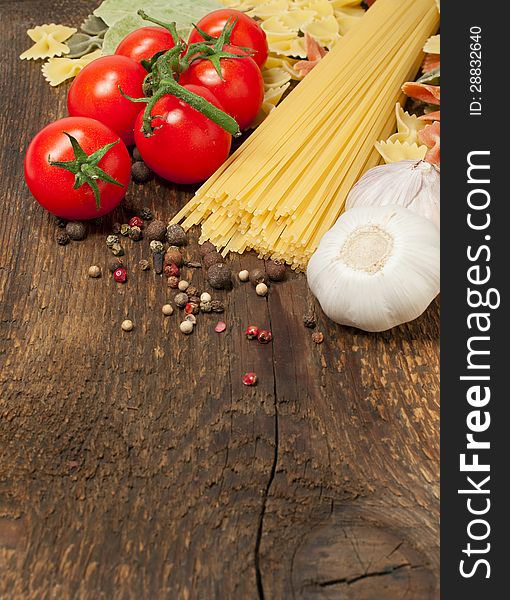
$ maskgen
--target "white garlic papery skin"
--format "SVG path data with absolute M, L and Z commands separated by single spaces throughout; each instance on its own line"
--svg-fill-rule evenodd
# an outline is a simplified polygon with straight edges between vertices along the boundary
M 344 213 L 322 239 L 307 268 L 307 278 L 309 287 L 318 300 L 325 314 L 335 322 L 372 332 L 384 331 L 419 317 L 440 291 L 440 237 L 438 229 L 428 220 L 407 209 L 397 206 L 374 207 L 356 207 Z
M 425 161 L 406 160 L 389 164 L 381 165 L 367 171 L 351 190 L 346 201 L 346 210 L 359 206 L 373 206 L 396 205 L 407 208 L 432 221 L 439 230 L 440 224 L 440 174 L 437 167 Z

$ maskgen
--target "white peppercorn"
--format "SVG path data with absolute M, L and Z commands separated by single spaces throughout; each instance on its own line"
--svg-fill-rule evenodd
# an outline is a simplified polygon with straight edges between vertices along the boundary
M 121 325 L 122 330 L 126 332 L 129 332 L 133 330 L 134 329 L 134 325 L 132 321 L 130 320 L 124 320 Z
M 240 281 L 245 282 L 249 281 L 249 275 L 250 275 L 248 270 L 243 270 L 239 272 L 238 276 Z
M 212 298 L 210 294 L 206 292 L 205 292 L 201 294 L 200 298 L 200 302 L 211 302 Z
M 190 284 L 186 281 L 185 280 L 181 280 L 180 282 L 179 280 L 178 289 L 183 292 L 184 292 L 188 289 Z
M 88 272 L 89 277 L 94 278 L 99 278 L 101 275 L 101 269 L 99 266 L 95 265 L 89 267 Z
M 162 308 L 163 315 L 167 316 L 171 316 L 172 315 L 174 311 L 173 307 L 169 304 L 165 304 Z
M 180 330 L 183 334 L 190 335 L 193 331 L 194 325 L 191 321 L 187 320 L 184 321 L 179 325 Z
M 258 295 L 262 297 L 266 296 L 268 293 L 268 288 L 266 284 L 264 283 L 258 283 L 255 289 L 257 294 Z

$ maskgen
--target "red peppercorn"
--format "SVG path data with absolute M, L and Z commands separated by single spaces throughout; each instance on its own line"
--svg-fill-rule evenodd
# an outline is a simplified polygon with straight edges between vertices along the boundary
M 266 330 L 260 330 L 257 337 L 259 343 L 264 344 L 266 344 L 272 341 L 272 334 L 270 331 Z
M 127 279 L 127 273 L 125 269 L 123 268 L 118 268 L 118 269 L 114 271 L 113 276 L 115 281 L 121 283 L 125 283 Z
M 143 227 L 144 222 L 143 221 L 140 217 L 136 216 L 129 220 L 129 223 L 130 227 Z
M 254 386 L 257 382 L 257 377 L 256 373 L 250 372 L 244 375 L 242 379 L 244 385 L 249 386 Z
M 164 272 L 166 276 L 167 277 L 179 277 L 180 273 L 180 269 L 179 268 L 175 263 L 170 263 L 172 264 L 167 264 L 164 268 Z
M 257 326 L 252 325 L 247 328 L 245 332 L 246 337 L 251 340 L 257 338 L 259 334 L 259 330 Z

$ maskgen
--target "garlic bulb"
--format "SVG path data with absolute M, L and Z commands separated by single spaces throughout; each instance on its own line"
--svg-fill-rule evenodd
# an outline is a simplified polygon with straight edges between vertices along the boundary
M 344 213 L 322 239 L 307 268 L 307 277 L 309 286 L 327 316 L 335 322 L 373 332 L 386 330 L 419 317 L 439 292 L 440 268 L 440 237 L 437 228 L 428 220 L 407 209 L 397 206 L 357 207 Z
M 405 160 L 372 168 L 358 181 L 349 194 L 346 201 L 346 211 L 356 206 L 373 206 L 396 205 L 407 208 L 432 221 L 440 229 L 440 177 L 438 168 L 434 165 L 424 161 Z

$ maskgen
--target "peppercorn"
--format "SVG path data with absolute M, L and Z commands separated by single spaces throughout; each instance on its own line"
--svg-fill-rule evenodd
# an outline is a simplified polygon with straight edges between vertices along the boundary
M 167 285 L 172 289 L 178 289 L 178 284 L 179 280 L 178 277 L 172 276 L 167 279 Z
M 240 281 L 243 282 L 247 282 L 249 279 L 249 271 L 247 270 L 243 270 L 239 272 L 238 276 Z
M 194 314 L 187 314 L 184 320 L 192 323 L 195 325 L 197 322 L 197 320 Z
M 266 330 L 260 330 L 257 337 L 258 342 L 262 344 L 266 344 L 272 341 L 272 334 L 270 331 Z
M 173 276 L 174 277 L 178 277 L 180 274 L 180 270 L 178 266 L 173 263 L 171 264 L 167 264 L 164 268 L 164 270 L 165 276 L 169 277 Z
M 189 302 L 185 305 L 184 309 L 186 314 L 195 314 L 193 315 L 199 314 L 200 310 L 198 305 L 194 303 L 190 302 Z
M 56 236 L 56 241 L 59 245 L 63 246 L 67 245 L 70 241 L 68 234 L 64 231 L 65 232 L 58 232 Z
M 200 303 L 201 302 L 199 297 L 197 296 L 190 296 L 188 293 L 189 301 L 190 302 L 197 305 L 197 307 Z
M 127 237 L 129 234 L 131 228 L 129 224 L 122 224 L 121 227 L 120 232 L 122 236 Z
M 147 225 L 145 233 L 146 238 L 151 241 L 156 240 L 161 242 L 165 241 L 166 231 L 166 226 L 164 222 L 160 220 L 153 220 Z
M 193 331 L 194 325 L 192 322 L 188 321 L 183 321 L 180 325 L 179 327 L 181 332 L 187 335 L 191 334 Z
M 167 250 L 165 254 L 165 265 L 171 264 L 175 264 L 179 267 L 181 267 L 183 263 L 183 258 L 181 253 L 178 247 L 174 246 L 170 246 Z
M 145 207 L 140 210 L 140 217 L 145 221 L 151 221 L 154 217 L 152 211 L 147 207 Z
M 212 302 L 210 301 L 208 302 L 200 302 L 199 306 L 202 313 L 211 313 L 212 311 Z
M 312 341 L 317 344 L 322 344 L 324 340 L 324 334 L 321 332 L 316 332 L 312 334 Z
M 224 263 L 224 259 L 222 255 L 218 252 L 214 251 L 207 254 L 203 257 L 203 263 L 205 268 L 207 269 L 211 267 L 212 265 L 217 264 Z
M 139 266 L 142 271 L 146 271 L 150 270 L 150 263 L 148 260 L 144 259 L 143 259 L 139 261 Z
M 184 263 L 185 266 L 191 268 L 201 269 L 202 267 L 201 263 L 197 261 L 189 261 L 185 260 Z
M 112 230 L 113 234 L 120 234 L 121 230 L 121 224 L 117 222 L 115 222 L 112 227 Z
M 174 311 L 173 307 L 169 304 L 165 304 L 162 308 L 162 312 L 164 316 L 170 316 L 172 315 Z
M 167 226 L 166 236 L 168 243 L 174 246 L 183 246 L 187 245 L 187 238 L 186 234 L 184 230 L 180 225 L 176 224 L 171 224 Z
M 181 280 L 180 282 L 179 280 L 178 288 L 180 291 L 185 292 L 189 287 L 189 283 L 185 280 Z
M 215 331 L 218 333 L 221 333 L 225 331 L 227 327 L 225 322 L 219 321 L 215 327 Z
M 133 216 L 129 221 L 129 226 L 132 227 L 137 227 L 141 228 L 143 225 L 143 221 L 140 217 L 136 216 Z
M 133 330 L 134 329 L 134 325 L 132 321 L 130 320 L 124 320 L 121 325 L 122 330 L 126 332 L 129 332 Z
M 231 272 L 227 265 L 223 263 L 218 263 L 212 265 L 208 270 L 207 275 L 209 284 L 215 289 L 225 289 L 230 288 L 232 284 L 231 279 Z
M 176 295 L 174 299 L 175 304 L 180 308 L 183 308 L 188 304 L 189 300 L 187 293 L 182 292 L 177 294 Z
M 250 281 L 255 288 L 258 284 L 263 283 L 267 284 L 268 282 L 268 277 L 265 271 L 264 271 L 260 269 L 255 269 L 250 272 L 249 277 Z
M 151 176 L 151 171 L 147 165 L 143 161 L 135 161 L 132 165 L 131 172 L 133 181 L 136 183 L 143 184 L 150 180 Z
M 162 253 L 153 253 L 153 264 L 154 270 L 156 274 L 160 274 L 163 272 L 164 254 Z
M 304 315 L 303 320 L 304 326 L 312 329 L 316 327 L 316 321 L 314 316 L 313 313 L 308 313 Z
M 202 256 L 202 257 L 211 252 L 212 252 L 216 251 L 216 247 L 210 242 L 208 241 L 199 246 L 200 255 Z
M 135 146 L 133 149 L 132 156 L 134 161 L 137 162 L 141 161 L 143 160 L 141 155 L 137 147 Z
M 109 259 L 107 264 L 108 270 L 112 273 L 113 273 L 118 269 L 124 266 L 123 262 L 120 258 L 116 257 Z
M 150 243 L 150 249 L 153 254 L 163 254 L 164 252 L 164 247 L 162 243 L 160 241 L 156 240 L 152 240 Z
M 127 279 L 127 273 L 125 269 L 121 267 L 120 266 L 113 274 L 114 280 L 119 283 L 125 283 Z
M 94 265 L 89 267 L 88 272 L 89 277 L 94 278 L 99 278 L 101 275 L 101 270 L 99 266 Z
M 124 255 L 124 250 L 120 243 L 116 243 L 111 247 L 111 251 L 114 256 L 120 256 Z
M 251 340 L 256 339 L 259 334 L 259 330 L 257 326 L 252 325 L 247 328 L 245 332 L 247 339 Z
M 57 216 L 56 218 L 55 216 L 55 223 L 57 227 L 61 229 L 66 227 L 67 222 L 66 220 L 62 218 Z
M 85 224 L 81 222 L 77 221 L 71 221 L 66 224 L 66 232 L 71 240 L 77 241 L 81 241 L 85 239 L 87 234 L 87 229 Z
M 191 285 L 188 288 L 187 292 L 189 296 L 198 296 L 199 294 L 199 292 L 197 288 Z
M 129 238 L 133 240 L 134 241 L 138 241 L 142 239 L 142 232 L 141 228 L 137 226 L 134 226 L 130 228 L 129 234 Z
M 268 288 L 266 284 L 264 283 L 260 283 L 255 287 L 257 295 L 263 297 L 267 295 L 268 293 Z
M 242 377 L 242 381 L 244 385 L 249 386 L 254 386 L 257 382 L 257 376 L 255 373 L 251 372 L 246 374 Z
M 209 293 L 205 292 L 200 295 L 200 301 L 203 302 L 211 302 L 212 300 L 211 296 Z
M 116 235 L 108 235 L 106 239 L 106 243 L 107 247 L 111 249 L 112 248 L 114 244 L 118 244 L 119 242 L 119 237 Z
M 274 260 L 266 262 L 266 271 L 268 276 L 270 280 L 277 282 L 283 281 L 285 279 L 286 271 L 286 267 L 284 263 L 280 261 Z
M 212 311 L 216 313 L 223 313 L 224 311 L 224 306 L 223 302 L 217 300 L 213 300 L 211 303 Z

